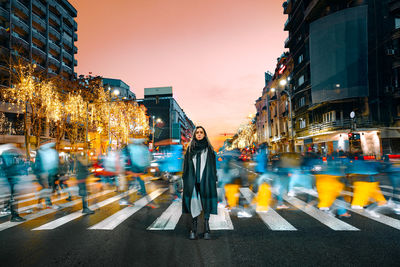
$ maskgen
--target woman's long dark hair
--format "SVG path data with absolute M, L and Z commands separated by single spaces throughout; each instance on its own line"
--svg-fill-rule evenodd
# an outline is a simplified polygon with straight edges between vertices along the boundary
M 196 126 L 196 127 L 193 132 L 192 138 L 188 146 L 188 148 L 187 153 L 188 151 L 189 155 L 193 155 L 193 153 L 195 146 L 197 139 L 196 141 L 196 136 L 195 136 L 197 129 L 201 128 L 204 132 L 205 136 L 204 138 L 206 139 L 207 143 L 207 147 L 213 151 L 215 151 L 214 150 L 209 140 L 205 128 L 201 126 Z

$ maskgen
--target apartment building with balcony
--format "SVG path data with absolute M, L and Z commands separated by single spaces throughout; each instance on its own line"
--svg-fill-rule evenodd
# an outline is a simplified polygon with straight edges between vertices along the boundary
M 362 153 L 379 156 L 383 153 L 400 153 L 399 116 L 398 88 L 393 70 L 395 58 L 395 44 L 393 37 L 396 31 L 395 4 L 393 0 L 341 0 L 337 1 L 315 0 L 288 0 L 283 3 L 284 14 L 289 15 L 284 28 L 289 34 L 285 44 L 293 58 L 294 63 L 291 82 L 297 149 L 301 151 L 311 150 L 329 154 L 336 150 L 349 150 L 348 132 L 360 132 Z M 354 118 L 349 117 L 352 112 L 355 114 Z
M 35 63 L 38 69 L 50 76 L 59 75 L 66 79 L 71 80 L 76 78 L 75 68 L 77 64 L 76 56 L 78 48 L 74 45 L 77 40 L 77 10 L 66 0 L 0 0 L 0 46 L 1 56 L 0 60 L 2 84 L 7 86 L 9 83 L 8 79 L 9 75 L 9 62 L 15 62 L 22 61 Z
M 77 10 L 66 0 L 0 0 L 0 86 L 11 87 L 10 74 L 10 68 L 11 64 L 26 63 L 34 63 L 38 72 L 48 77 L 59 76 L 68 80 L 72 80 L 76 79 L 75 69 L 77 65 L 76 55 L 78 50 L 74 43 L 77 41 Z M 7 103 L 0 102 L 0 121 L 2 125 L 0 128 L 0 143 L 14 143 L 22 145 L 24 142 L 24 120 L 23 111 L 19 110 Z M 43 127 L 43 139 L 52 138 L 49 127 Z M 28 113 L 27 126 L 29 130 L 29 115 Z
M 291 110 L 291 102 L 289 98 L 291 96 L 292 92 L 289 81 L 291 80 L 291 75 L 293 67 L 293 60 L 289 53 L 286 52 L 278 58 L 276 67 L 274 72 L 271 76 L 263 90 L 262 96 L 256 101 L 256 107 L 257 111 L 256 116 L 256 126 L 259 143 L 264 143 L 268 145 L 271 153 L 288 152 L 293 150 L 294 142 L 294 137 L 292 129 Z

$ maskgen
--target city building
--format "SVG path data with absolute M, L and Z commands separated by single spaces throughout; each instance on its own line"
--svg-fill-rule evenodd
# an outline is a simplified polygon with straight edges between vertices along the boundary
M 76 78 L 75 68 L 77 65 L 77 61 L 75 57 L 77 50 L 75 43 L 77 40 L 77 23 L 75 20 L 77 13 L 76 9 L 66 0 L 2 0 L 0 3 L 0 49 L 2 58 L 0 58 L 1 74 L 1 83 L 6 86 L 9 85 L 8 77 L 10 63 L 22 61 L 35 63 L 39 71 L 46 72 L 49 76 L 56 75 L 60 75 L 66 79 L 72 80 Z
M 119 79 L 102 78 L 102 86 L 107 90 L 108 90 L 121 100 L 134 100 L 136 99 L 136 95 L 130 90 L 130 86 L 126 84 L 126 83 Z
M 289 16 L 283 28 L 290 33 L 285 43 L 293 59 L 293 71 L 291 75 L 292 98 L 294 115 L 297 151 L 316 151 L 326 154 L 341 150 L 378 156 L 389 153 L 400 153 L 400 137 L 398 133 L 400 120 L 398 73 L 396 64 L 398 55 L 396 35 L 398 25 L 398 1 L 384 0 L 377 1 L 357 0 L 324 1 L 310 0 L 289 0 L 283 3 L 284 13 Z M 359 139 L 353 141 L 355 135 Z
M 10 70 L 11 64 L 28 63 L 32 63 L 36 65 L 36 70 L 48 77 L 59 76 L 68 80 L 72 80 L 76 79 L 75 67 L 77 66 L 77 61 L 75 57 L 77 50 L 75 43 L 77 40 L 77 10 L 66 0 L 0 0 L 0 86 L 8 87 L 11 86 L 10 75 Z M 25 143 L 24 130 L 24 111 L 20 110 L 8 103 L 0 102 L 0 143 L 14 143 L 21 145 Z M 47 126 L 43 133 L 43 138 L 52 138 Z M 29 119 L 26 127 L 29 129 Z
M 269 145 L 270 131 L 270 123 L 269 125 L 270 119 L 269 114 L 267 111 L 268 104 L 267 95 L 267 91 L 268 85 L 272 79 L 273 75 L 271 72 L 266 72 L 265 75 L 265 87 L 264 87 L 262 92 L 262 96 L 257 99 L 255 104 L 256 108 L 256 118 L 255 116 L 256 124 L 256 129 L 258 144 L 265 144 Z
M 293 67 L 293 61 L 289 53 L 285 53 L 280 57 L 278 58 L 276 68 L 273 75 L 266 73 L 266 85 L 263 89 L 262 95 L 256 102 L 256 110 L 257 108 L 256 119 L 257 135 L 259 144 L 267 144 L 272 153 L 285 152 L 293 151 L 294 145 L 294 130 L 292 127 L 291 99 L 290 97 L 292 92 L 290 86 L 291 74 Z
M 157 87 L 153 88 L 144 88 L 144 99 L 138 99 L 137 102 L 144 105 L 147 109 L 147 113 L 150 119 L 149 125 L 152 128 L 154 124 L 154 143 L 155 147 L 176 143 L 180 143 L 186 145 L 190 140 L 195 127 L 192 121 L 188 118 L 186 114 L 173 97 L 173 91 L 172 87 Z

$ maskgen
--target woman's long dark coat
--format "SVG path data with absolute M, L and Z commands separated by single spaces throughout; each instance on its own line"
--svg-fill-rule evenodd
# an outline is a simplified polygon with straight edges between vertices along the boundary
M 203 210 L 205 214 L 217 214 L 217 193 L 216 184 L 217 180 L 216 167 L 216 160 L 214 150 L 207 148 L 208 150 L 206 163 L 201 181 L 200 188 L 200 196 Z M 190 206 L 191 208 L 191 201 L 192 195 L 196 180 L 195 175 L 195 169 L 192 158 L 188 154 L 190 153 L 186 152 L 184 160 L 183 173 L 182 177 L 184 186 L 183 189 L 183 206 L 182 204 L 183 213 L 191 213 Z

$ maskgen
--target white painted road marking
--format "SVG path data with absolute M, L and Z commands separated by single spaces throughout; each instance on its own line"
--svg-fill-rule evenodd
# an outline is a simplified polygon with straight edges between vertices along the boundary
M 40 217 L 53 213 L 54 213 L 58 210 L 50 209 L 46 209 L 34 214 L 31 214 L 25 217 L 23 217 L 27 220 L 23 222 L 10 222 L 10 221 L 3 223 L 0 224 L 0 231 L 2 231 L 20 224 Z M 88 197 L 88 200 L 111 193 L 114 190 L 106 190 L 93 195 L 92 195 Z M 82 203 L 81 199 L 79 199 L 62 205 L 61 208 L 62 209 L 76 205 Z
M 162 214 L 162 215 L 155 220 L 152 225 L 147 228 L 147 230 L 174 230 L 182 214 L 182 202 L 173 202 Z
M 144 197 L 140 199 L 134 203 L 134 206 L 124 208 L 111 216 L 93 226 L 87 229 L 96 230 L 112 230 L 116 227 L 135 213 L 145 206 L 150 202 L 169 189 L 167 188 L 161 188 L 163 189 L 158 189 L 154 191 L 147 196 Z
M 80 217 L 84 215 L 81 210 L 80 210 L 70 214 L 45 224 L 39 227 L 33 229 L 31 229 L 35 231 L 38 230 L 51 230 L 56 228 L 67 223 Z M 94 205 L 89 206 L 90 209 L 95 210 L 119 200 L 120 199 L 126 196 L 126 192 L 120 194 L 107 199 Z M 128 195 L 136 191 L 136 189 L 132 189 L 128 191 Z
M 270 207 L 267 212 L 257 212 L 258 215 L 271 230 L 276 231 L 295 231 L 298 230 L 283 218 L 274 210 Z M 254 193 L 248 188 L 240 188 L 240 191 L 245 198 L 250 204 L 254 196 Z
M 287 202 L 306 213 L 317 220 L 324 224 L 330 228 L 336 231 L 359 231 L 359 229 L 336 218 L 312 206 L 308 205 L 304 202 L 294 197 L 292 197 L 284 196 L 283 199 Z

